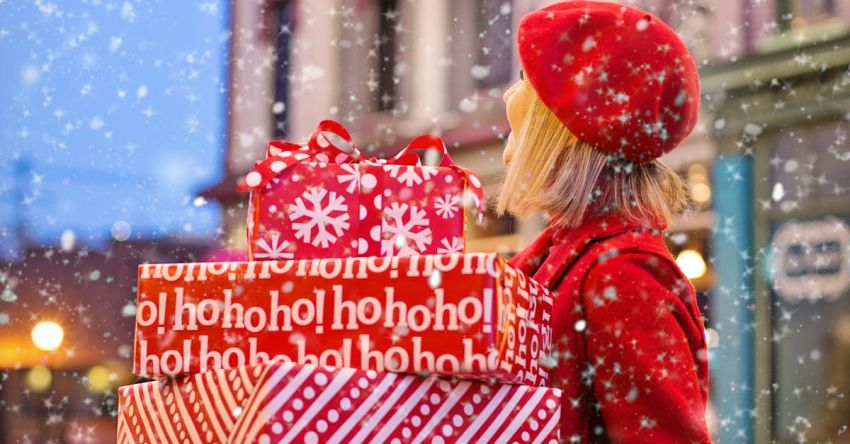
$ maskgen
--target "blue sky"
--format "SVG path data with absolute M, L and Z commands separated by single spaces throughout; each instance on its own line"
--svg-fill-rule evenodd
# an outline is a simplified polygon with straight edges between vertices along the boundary
M 0 55 L 3 60 L 0 79 L 0 255 L 7 255 L 15 244 L 11 230 L 16 220 L 24 222 L 30 236 L 40 243 L 57 244 L 63 232 L 70 230 L 81 243 L 96 246 L 110 238 L 113 227 L 144 237 L 175 236 L 212 237 L 219 224 L 218 209 L 212 204 L 196 206 L 195 192 L 221 178 L 223 168 L 227 30 L 225 2 L 100 1 L 62 2 L 0 0 Z

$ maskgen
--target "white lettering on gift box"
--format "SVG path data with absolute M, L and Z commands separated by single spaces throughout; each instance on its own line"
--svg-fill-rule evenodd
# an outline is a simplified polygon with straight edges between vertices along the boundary
M 548 380 L 548 369 L 540 365 L 540 361 L 551 352 L 551 340 L 552 336 L 550 323 L 552 302 L 551 293 L 509 266 L 505 266 L 503 275 L 505 291 L 503 296 L 509 299 L 516 298 L 515 304 L 508 304 L 516 309 L 505 311 L 505 320 L 497 325 L 505 326 L 506 348 L 502 363 L 507 371 L 513 368 L 521 377 L 523 383 L 534 385 Z
M 223 297 L 194 300 L 186 296 L 183 287 L 175 287 L 173 297 L 164 292 L 159 292 L 157 300 L 145 299 L 140 302 L 137 312 L 137 324 L 141 327 L 157 326 L 160 335 L 167 325 L 171 331 L 196 331 L 202 327 L 217 327 L 230 330 L 244 330 L 252 333 L 265 332 L 291 332 L 300 327 L 313 326 L 318 334 L 324 331 L 326 309 L 331 315 L 329 329 L 337 331 L 357 331 L 364 327 L 380 325 L 386 328 L 405 328 L 417 333 L 427 331 L 456 331 L 482 323 L 482 332 L 492 331 L 492 289 L 484 289 L 484 299 L 473 296 L 462 297 L 457 303 L 447 301 L 443 288 L 434 289 L 432 303 L 408 303 L 396 298 L 394 287 L 384 287 L 384 293 L 381 297 L 371 296 L 361 296 L 356 299 L 345 296 L 343 285 L 334 285 L 332 298 L 326 298 L 325 290 L 313 289 L 313 297 L 293 298 L 284 302 L 278 290 L 269 291 L 268 305 L 246 306 L 234 300 L 233 290 L 229 288 L 222 290 Z M 173 300 L 173 306 L 168 302 Z
M 552 301 L 552 294 L 506 264 L 495 254 L 461 255 L 279 261 L 141 265 L 139 272 L 140 283 L 136 361 L 143 373 L 170 375 L 279 360 L 313 364 L 411 372 L 428 371 L 475 375 L 496 370 L 517 376 L 515 382 L 536 385 L 546 382 L 548 370 L 537 362 L 551 350 L 551 329 L 548 325 Z M 440 283 L 449 276 L 482 275 L 492 284 L 484 284 L 464 297 L 449 295 Z M 450 353 L 436 353 L 432 331 L 464 332 Z M 424 277 L 428 285 L 419 284 L 415 298 L 400 294 L 392 280 Z M 271 347 L 264 332 L 291 332 L 279 338 L 289 345 Z M 313 333 L 322 334 L 329 330 L 346 333 L 324 337 L 329 342 L 317 350 Z M 337 284 L 307 292 L 303 285 L 332 280 Z M 388 286 L 358 286 L 357 280 L 378 280 Z M 274 279 L 250 293 L 252 281 Z M 286 351 L 285 355 L 270 356 L 267 350 Z M 204 286 L 194 286 L 193 281 L 208 281 Z M 481 342 L 481 334 L 494 336 Z M 176 333 L 193 332 L 185 337 Z
M 341 338 L 338 348 L 329 347 L 317 355 L 307 352 L 306 340 L 301 339 L 294 341 L 296 350 L 293 356 L 282 354 L 273 355 L 260 351 L 256 337 L 247 337 L 247 350 L 242 346 L 225 347 L 220 350 L 213 349 L 208 336 L 200 335 L 192 339 L 184 339 L 179 347 L 173 348 L 159 354 L 149 352 L 151 339 L 140 339 L 138 346 L 138 357 L 141 368 L 153 374 L 175 375 L 190 372 L 194 362 L 200 372 L 216 369 L 267 363 L 272 361 L 295 362 L 314 365 L 340 367 L 356 367 L 381 371 L 412 372 L 428 372 L 481 374 L 498 368 L 498 353 L 491 349 L 487 355 L 476 352 L 472 338 L 463 339 L 463 355 L 459 357 L 449 353 L 441 354 L 424 350 L 422 336 L 411 337 L 412 351 L 396 345 L 385 350 L 373 348 L 370 334 L 361 334 L 357 336 L 356 348 L 351 338 Z
M 229 280 L 241 280 L 268 279 L 287 274 L 297 277 L 320 277 L 324 279 L 332 279 L 359 280 L 372 278 L 376 275 L 386 274 L 392 279 L 397 278 L 402 269 L 407 277 L 430 276 L 434 271 L 451 272 L 459 268 L 462 275 L 486 275 L 498 277 L 501 269 L 499 256 L 494 253 L 476 253 L 478 254 L 428 255 L 404 257 L 363 257 L 343 259 L 339 258 L 312 260 L 300 260 L 240 262 L 155 264 L 140 264 L 139 279 L 160 279 L 170 282 L 182 281 L 186 282 L 199 281 L 206 281 L 213 277 L 226 275 Z

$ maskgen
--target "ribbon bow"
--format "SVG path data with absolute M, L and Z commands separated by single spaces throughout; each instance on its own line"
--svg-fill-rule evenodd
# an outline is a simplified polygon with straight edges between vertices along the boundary
M 331 120 L 322 120 L 311 134 L 306 145 L 284 141 L 272 141 L 268 143 L 266 159 L 257 161 L 251 171 L 246 174 L 237 186 L 238 191 L 249 192 L 262 191 L 271 180 L 280 175 L 289 167 L 297 163 L 314 162 L 342 164 L 361 163 L 377 165 L 397 165 L 420 166 L 421 162 L 414 151 L 420 150 L 440 152 L 442 156 L 439 166 L 453 169 L 466 178 L 470 198 L 474 200 L 480 222 L 483 218 L 484 207 L 483 190 L 480 180 L 472 171 L 454 164 L 442 139 L 437 136 L 428 134 L 417 137 L 395 156 L 389 159 L 380 159 L 365 156 L 356 148 L 348 131 L 338 122 Z M 331 136 L 339 141 L 331 140 Z

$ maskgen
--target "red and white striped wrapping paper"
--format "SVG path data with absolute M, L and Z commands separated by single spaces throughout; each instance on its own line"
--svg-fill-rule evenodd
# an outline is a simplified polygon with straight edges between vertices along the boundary
M 267 365 L 214 371 L 180 378 L 125 386 L 119 389 L 118 443 L 276 443 L 280 442 L 329 443 L 381 442 L 398 443 L 447 443 L 451 442 L 504 443 L 557 443 L 559 437 L 560 393 L 558 389 L 504 384 L 491 385 L 469 381 L 340 368 L 295 365 L 291 363 L 275 363 Z

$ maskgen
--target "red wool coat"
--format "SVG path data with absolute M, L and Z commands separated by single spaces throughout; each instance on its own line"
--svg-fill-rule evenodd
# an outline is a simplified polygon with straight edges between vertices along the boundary
M 511 263 L 556 293 L 553 320 L 553 384 L 562 390 L 562 438 L 568 443 L 710 443 L 704 416 L 708 393 L 708 368 L 704 328 L 693 287 L 677 266 L 663 242 L 661 225 L 649 226 L 608 216 L 590 218 L 578 229 L 558 230 L 550 227 L 530 246 L 511 259 Z

